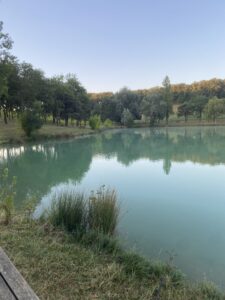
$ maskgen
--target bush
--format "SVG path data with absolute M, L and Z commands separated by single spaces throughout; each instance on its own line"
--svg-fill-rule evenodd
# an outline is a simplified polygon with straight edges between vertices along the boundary
M 94 115 L 90 117 L 89 121 L 89 125 L 91 128 L 91 129 L 95 130 L 99 129 L 101 124 L 101 120 L 99 115 Z
M 116 192 L 113 190 L 107 189 L 105 190 L 102 186 L 95 194 L 94 191 L 89 199 L 88 222 L 91 229 L 102 233 L 111 235 L 115 233 L 115 230 L 118 222 L 119 210 Z
M 106 119 L 104 122 L 103 126 L 106 128 L 111 128 L 113 125 L 112 121 L 110 119 Z
M 9 180 L 9 173 L 7 168 L 0 173 L 0 207 L 1 217 L 3 217 L 3 222 L 6 226 L 7 225 L 11 222 L 12 217 L 12 213 L 14 205 L 15 189 L 16 181 L 16 177 L 13 177 L 12 181 Z
M 32 111 L 27 111 L 22 114 L 21 122 L 22 128 L 27 136 L 30 137 L 32 133 L 36 130 L 40 129 L 42 127 L 43 123 L 39 115 L 36 113 Z

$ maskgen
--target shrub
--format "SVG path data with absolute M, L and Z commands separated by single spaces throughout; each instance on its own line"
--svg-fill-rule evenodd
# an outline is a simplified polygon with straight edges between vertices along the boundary
M 32 111 L 27 111 L 23 113 L 21 120 L 21 124 L 22 128 L 27 136 L 30 137 L 32 133 L 36 130 L 40 129 L 42 127 L 43 123 L 40 117 L 37 113 L 35 113 Z
M 105 234 L 110 234 L 110 235 L 114 234 L 118 222 L 119 210 L 116 192 L 114 190 L 106 189 L 102 186 L 96 193 L 92 192 L 92 194 L 89 199 L 88 222 L 90 229 L 95 230 L 101 232 Z
M 111 128 L 113 125 L 112 121 L 110 119 L 106 119 L 104 122 L 104 124 L 103 124 L 105 128 Z
M 64 192 L 66 191 L 56 194 L 53 196 L 51 208 L 47 213 L 47 217 L 50 222 L 53 226 L 59 226 L 65 228 L 67 231 L 72 232 L 82 233 L 86 228 L 86 201 L 83 194 L 80 193 L 76 193 L 73 191 Z
M 94 115 L 90 117 L 89 121 L 89 125 L 91 128 L 91 129 L 95 130 L 99 129 L 101 124 L 101 120 L 99 115 Z
M 9 180 L 9 173 L 7 168 L 5 168 L 0 174 L 0 207 L 1 217 L 3 217 L 3 222 L 6 226 L 7 225 L 11 222 L 12 217 L 12 213 L 14 205 L 15 189 L 16 181 L 16 177 L 13 177 L 12 181 Z

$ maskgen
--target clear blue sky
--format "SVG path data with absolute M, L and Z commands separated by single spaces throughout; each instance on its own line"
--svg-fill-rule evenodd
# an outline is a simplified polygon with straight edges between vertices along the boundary
M 225 0 L 219 0 L 0 0 L 0 18 L 4 23 L 4 30 L 10 34 L 14 41 L 13 53 L 21 60 L 27 61 L 44 70 L 47 76 L 58 74 L 75 73 L 88 91 L 115 91 L 124 86 L 134 89 L 151 87 L 156 85 L 160 85 L 165 75 L 169 75 L 172 83 L 183 82 L 189 82 L 216 77 L 225 78 Z

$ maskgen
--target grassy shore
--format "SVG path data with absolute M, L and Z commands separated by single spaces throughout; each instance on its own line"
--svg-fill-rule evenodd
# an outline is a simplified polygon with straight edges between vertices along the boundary
M 137 255 L 131 254 L 125 252 L 120 258 L 112 252 L 106 251 L 102 248 L 97 248 L 74 240 L 71 235 L 62 230 L 56 229 L 46 223 L 42 223 L 19 216 L 15 216 L 11 224 L 7 226 L 0 224 L 0 244 L 37 294 L 42 299 L 137 299 L 198 300 L 202 299 L 215 300 L 225 299 L 223 295 L 218 292 L 214 286 L 208 283 L 194 286 L 190 286 L 185 279 L 171 280 L 171 275 L 157 276 L 161 271 L 152 270 L 154 276 L 147 276 L 146 269 L 150 266 L 148 262 Z
M 92 134 L 95 132 L 89 128 L 80 128 L 73 126 L 67 126 L 69 127 L 62 126 L 58 126 L 50 124 L 45 124 L 39 131 L 35 133 L 33 137 L 30 139 L 27 138 L 22 130 L 20 125 L 18 121 L 10 121 L 7 125 L 2 122 L 4 121 L 0 120 L 0 144 L 24 143 L 30 140 L 44 140 L 48 139 L 67 138 L 71 138 L 79 136 L 87 135 Z

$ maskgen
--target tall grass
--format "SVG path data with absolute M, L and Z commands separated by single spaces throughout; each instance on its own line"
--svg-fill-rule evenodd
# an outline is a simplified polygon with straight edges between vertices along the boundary
M 53 195 L 51 200 L 52 204 L 47 213 L 47 217 L 50 223 L 54 226 L 60 226 L 70 232 L 75 232 L 81 234 L 95 231 L 101 233 L 108 235 L 114 235 L 118 221 L 119 211 L 117 196 L 115 190 L 105 189 L 102 187 L 96 192 L 92 192 L 90 197 L 86 197 L 84 194 L 74 191 L 63 191 Z
M 7 225 L 11 222 L 14 205 L 15 192 L 16 180 L 16 176 L 11 179 L 9 177 L 9 173 L 8 168 L 6 168 L 1 171 L 0 169 L 0 221 L 6 225 Z
M 119 208 L 117 199 L 117 195 L 115 190 L 105 189 L 103 185 L 96 193 L 92 192 L 92 194 L 89 200 L 88 217 L 88 221 L 90 229 L 106 234 L 110 234 L 110 235 L 114 234 L 118 221 L 119 212 Z
M 77 193 L 73 191 L 63 191 L 63 192 L 53 195 L 52 204 L 50 209 L 48 212 L 48 218 L 50 222 L 53 226 L 60 226 L 70 232 L 81 232 L 85 231 L 86 227 L 87 213 L 87 208 L 85 196 L 81 193 Z

